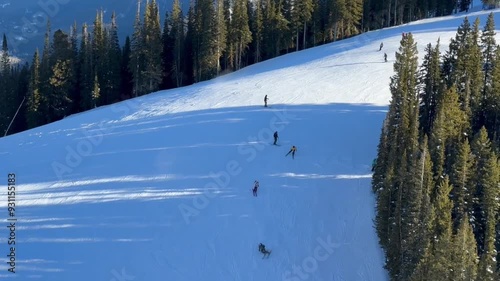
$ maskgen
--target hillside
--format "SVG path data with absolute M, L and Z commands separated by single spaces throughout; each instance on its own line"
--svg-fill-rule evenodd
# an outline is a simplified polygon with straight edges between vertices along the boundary
M 0 233 L 2 257 L 0 277 L 46 280 L 303 280 L 387 280 L 383 257 L 372 223 L 374 212 L 370 165 L 375 155 L 380 131 L 390 97 L 389 84 L 395 52 L 402 32 L 413 32 L 422 56 L 426 43 L 435 43 L 439 37 L 443 45 L 454 35 L 464 16 L 449 16 L 368 33 L 357 37 L 287 55 L 263 62 L 213 80 L 174 90 L 164 91 L 72 116 L 45 126 L 0 139 L 1 171 L 7 183 L 7 173 L 14 173 L 16 183 L 15 236 L 16 274 L 11 274 L 7 263 L 9 228 L 4 226 Z M 262 259 L 256 247 L 261 241 L 273 252 L 268 259 Z M 3 224 L 8 227 L 7 196 L 0 204 L 4 209 Z M 260 180 L 259 195 L 253 198 L 251 190 L 254 180 Z M 280 133 L 279 146 L 272 146 L 272 134 L 276 129 Z M 293 144 L 298 148 L 295 159 L 285 155 Z M 480 16 L 483 25 L 488 12 L 474 12 L 469 17 Z M 263 108 L 263 97 L 268 94 L 270 108 Z M 383 62 L 383 52 L 388 54 L 388 63 Z M 4 183 L 1 187 L 6 195 L 7 187 Z M 385 47 L 378 51 L 381 41 Z

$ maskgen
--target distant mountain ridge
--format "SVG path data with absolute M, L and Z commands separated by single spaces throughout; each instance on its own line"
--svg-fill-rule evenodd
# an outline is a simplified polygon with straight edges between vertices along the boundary
M 17 57 L 26 60 L 30 60 L 36 48 L 40 50 L 43 48 L 43 40 L 46 29 L 47 18 L 50 20 L 52 32 L 59 29 L 69 33 L 72 25 L 76 22 L 79 33 L 83 22 L 92 25 L 97 10 L 103 9 L 106 22 L 110 22 L 112 11 L 116 12 L 118 20 L 120 41 L 124 42 L 125 37 L 132 34 L 132 29 L 137 6 L 137 0 L 88 0 L 84 1 L 60 0 L 25 0 L 21 1 L 9 0 L 0 0 L 0 33 L 5 33 L 8 40 L 10 53 Z M 172 6 L 173 0 L 157 0 L 160 10 L 160 15 L 163 22 L 166 11 L 170 11 Z M 181 0 L 183 11 L 185 15 L 189 4 L 189 0 Z M 147 0 L 142 0 L 144 6 Z

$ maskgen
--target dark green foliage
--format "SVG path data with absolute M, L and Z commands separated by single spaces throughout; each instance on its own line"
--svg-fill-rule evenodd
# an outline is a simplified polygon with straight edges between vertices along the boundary
M 491 16 L 481 33 L 477 18 L 471 27 L 466 17 L 451 42 L 449 51 L 441 58 L 438 45 L 434 49 L 429 43 L 419 73 L 415 73 L 404 52 L 397 52 L 394 66 L 395 74 L 391 79 L 392 98 L 380 138 L 376 163 L 372 180 L 373 189 L 377 196 L 377 212 L 375 223 L 381 244 L 387 256 L 386 267 L 389 271 L 392 280 L 426 281 L 431 280 L 498 280 L 499 225 L 500 171 L 497 154 L 500 150 L 498 115 L 500 104 L 498 90 L 500 77 L 498 63 L 500 52 L 493 38 L 494 32 L 493 20 Z M 414 102 L 413 95 L 407 95 L 415 88 L 414 77 L 420 78 L 417 85 L 418 107 Z M 418 129 L 419 146 L 415 151 L 415 123 Z M 402 39 L 400 50 L 408 50 L 408 42 Z M 438 5 L 436 12 L 447 7 Z M 420 110 L 412 110 L 412 104 Z
M 420 80 L 421 85 L 420 100 L 420 119 L 419 119 L 421 130 L 423 134 L 429 134 L 432 126 L 436 117 L 437 105 L 443 91 L 443 85 L 441 75 L 441 71 L 440 64 L 441 66 L 439 46 L 439 40 L 437 44 L 433 49 L 432 44 L 428 44 L 425 50 L 426 52 L 421 69 Z

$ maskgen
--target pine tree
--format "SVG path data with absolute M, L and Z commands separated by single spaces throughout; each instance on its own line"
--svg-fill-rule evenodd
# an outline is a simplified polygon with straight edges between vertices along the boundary
M 99 81 L 103 84 L 107 84 L 108 80 L 109 72 L 108 57 L 109 59 L 107 47 L 109 46 L 103 16 L 104 13 L 102 9 L 97 12 L 94 22 L 94 27 L 92 33 L 91 46 L 92 44 L 92 56 L 93 76 L 97 75 Z M 110 103 L 108 90 L 105 88 L 103 92 L 100 96 L 97 106 L 109 104 Z
M 162 52 L 161 56 L 162 62 L 162 69 L 163 73 L 161 86 L 160 89 L 167 89 L 174 88 L 175 82 L 173 77 L 174 67 L 174 49 L 174 40 L 171 29 L 174 28 L 175 24 L 170 17 L 168 12 L 166 12 L 164 22 L 162 33 Z
M 175 0 L 172 10 L 171 21 L 171 28 L 170 37 L 173 41 L 173 74 L 172 76 L 175 82 L 176 87 L 184 86 L 184 71 L 183 62 L 185 54 L 184 53 L 184 44 L 185 36 L 184 31 L 185 27 L 183 15 L 180 5 L 179 0 Z
M 446 90 L 438 104 L 438 108 L 436 118 L 432 128 L 430 144 L 431 144 L 430 150 L 433 156 L 434 169 L 436 182 L 446 174 L 449 174 L 451 163 L 451 156 L 455 154 L 456 148 L 456 144 L 468 130 L 468 121 L 465 112 L 460 109 L 459 99 L 454 87 Z
M 108 103 L 114 103 L 119 101 L 121 80 L 121 49 L 118 34 L 118 26 L 116 20 L 117 20 L 115 12 L 113 12 L 111 18 L 111 24 L 109 32 L 109 36 L 108 45 L 106 49 L 108 54 L 107 72 L 106 76 L 107 80 L 105 84 L 106 88 L 106 91 L 108 95 L 107 99 Z
M 437 188 L 436 198 L 433 205 L 433 209 L 429 223 L 430 239 L 425 247 L 425 252 L 410 280 L 414 281 L 439 280 L 452 280 L 450 277 L 452 267 L 450 250 L 452 243 L 451 211 L 453 204 L 449 198 L 449 194 L 452 188 L 450 184 L 447 176 L 445 176 Z
M 97 101 L 99 100 L 100 96 L 100 88 L 99 81 L 97 75 L 95 75 L 94 78 L 92 93 L 90 102 L 91 108 L 93 108 L 97 107 Z
M 496 48 L 495 60 L 493 64 L 492 72 L 492 76 L 491 87 L 485 99 L 484 111 L 485 117 L 485 127 L 494 135 L 496 135 L 496 139 L 493 140 L 498 143 L 499 139 L 500 114 L 500 48 Z
M 72 67 L 71 68 L 72 62 L 71 47 L 68 35 L 61 30 L 57 30 L 54 34 L 53 38 L 51 59 L 54 63 L 51 69 L 51 75 L 49 81 L 50 89 L 50 93 L 47 97 L 52 121 L 56 121 L 65 117 L 70 111 L 70 107 L 72 100 L 68 97 L 72 86 L 72 81 L 74 81 Z
M 307 23 L 311 20 L 312 14 L 314 8 L 312 0 L 293 0 L 292 3 L 291 23 L 295 30 L 296 46 L 296 51 L 300 50 L 299 49 L 299 35 L 301 31 L 303 36 L 302 43 L 303 49 L 307 48 L 306 47 L 306 35 Z
M 343 19 L 344 27 L 344 31 L 343 33 L 345 37 L 350 37 L 356 35 L 360 33 L 361 21 L 363 14 L 363 0 L 353 0 L 349 1 L 346 1 L 346 12 Z
M 453 213 L 454 229 L 458 229 L 463 220 L 472 211 L 472 207 L 473 191 L 470 185 L 470 179 L 473 167 L 473 162 L 472 155 L 468 139 L 466 137 L 460 144 L 455 155 L 453 155 L 453 162 L 450 174 L 450 181 L 453 187 L 452 196 L 454 204 Z
M 236 70 L 240 69 L 243 65 L 242 64 L 242 58 L 248 46 L 252 39 L 252 35 L 248 23 L 248 14 L 247 9 L 246 0 L 235 0 L 234 5 L 234 9 L 230 26 L 231 30 L 231 40 L 234 45 L 235 49 L 235 58 L 234 65 Z
M 471 218 L 473 224 L 473 228 L 478 245 L 478 253 L 482 256 L 486 250 L 485 249 L 485 237 L 487 230 L 487 225 L 488 219 L 491 219 L 490 212 L 484 207 L 491 207 L 488 201 L 485 201 L 485 196 L 489 191 L 491 185 L 493 180 L 492 176 L 488 177 L 485 173 L 489 173 L 493 174 L 493 171 L 490 171 L 488 167 L 492 152 L 491 141 L 489 140 L 486 128 L 483 126 L 475 136 L 471 144 L 471 149 L 474 159 L 473 173 L 471 176 L 471 181 L 473 190 L 473 194 Z
M 88 30 L 87 24 L 85 22 L 82 27 L 82 31 L 79 56 L 80 72 L 79 82 L 80 90 L 80 107 L 82 111 L 92 108 L 91 104 L 92 88 L 94 72 L 93 68 L 93 64 L 91 39 Z
M 447 88 L 457 84 L 459 75 L 457 72 L 458 67 L 457 65 L 459 57 L 459 53 L 464 50 L 467 46 L 467 39 L 471 32 L 471 28 L 469 20 L 467 16 L 466 16 L 461 24 L 458 28 L 455 37 L 451 39 L 449 46 L 449 50 L 445 53 L 443 64 L 443 74 L 447 83 Z
M 481 227 L 484 231 L 484 236 L 481 235 L 483 241 L 481 258 L 480 258 L 478 275 L 480 280 L 492 281 L 497 280 L 497 260 L 496 262 L 497 253 L 495 247 L 496 235 L 495 231 L 496 227 L 499 205 L 497 201 L 500 194 L 498 189 L 499 183 L 498 159 L 494 152 L 489 152 L 484 160 L 478 162 L 477 171 L 481 175 L 477 184 L 477 190 L 480 191 L 479 206 L 481 210 L 482 216 L 480 221 Z
M 224 10 L 224 0 L 216 0 L 216 5 L 215 12 L 216 20 L 215 27 L 216 43 L 217 47 L 216 51 L 217 63 L 217 75 L 219 75 L 221 68 L 221 58 L 222 58 L 227 45 L 227 31 L 226 20 L 225 16 L 226 14 Z M 248 23 L 248 18 L 247 21 Z
M 7 39 L 5 34 L 3 34 L 2 44 L 2 48 L 0 56 L 0 99 L 3 101 L 0 104 L 0 128 L 2 135 L 6 130 L 10 122 L 10 119 L 13 117 L 12 106 L 8 106 L 13 104 L 13 99 L 12 90 L 11 86 L 9 82 L 10 81 L 11 65 Z
M 141 7 L 140 9 L 141 0 L 137 0 L 137 10 L 134 25 L 134 30 L 131 41 L 130 46 L 130 58 L 128 67 L 133 76 L 133 87 L 132 96 L 136 97 L 144 94 L 144 90 L 142 87 L 144 84 L 144 79 L 143 75 L 144 69 L 144 50 L 143 31 L 141 19 Z
M 262 0 L 257 0 L 253 2 L 254 7 L 253 20 L 253 24 L 251 27 L 252 39 L 254 54 L 254 63 L 259 63 L 262 59 L 262 49 L 263 31 L 264 27 L 263 25 Z
M 383 242 L 387 251 L 387 267 L 391 275 L 402 280 L 407 280 L 415 265 L 419 254 L 414 245 L 416 238 L 413 228 L 417 225 L 422 197 L 415 194 L 422 194 L 418 187 L 422 185 L 414 181 L 415 164 L 414 160 L 418 145 L 418 87 L 417 82 L 418 60 L 418 52 L 412 35 L 410 34 L 402 39 L 400 48 L 396 55 L 396 60 L 394 67 L 396 74 L 392 77 L 390 86 L 392 97 L 387 120 L 387 140 L 389 150 L 385 152 L 389 165 L 385 172 L 384 191 L 378 198 L 378 206 L 383 206 L 383 217 L 377 216 L 377 222 L 388 221 L 387 230 L 379 228 L 385 224 L 377 224 L 378 231 L 387 234 L 387 242 Z
M 40 61 L 39 54 L 37 49 L 34 55 L 30 71 L 31 72 L 29 85 L 27 107 L 27 116 L 28 128 L 33 128 L 41 125 L 41 118 L 40 105 L 41 101 L 40 84 Z
M 471 129 L 475 130 L 480 122 L 477 113 L 480 112 L 482 100 L 483 78 L 482 80 L 483 70 L 483 64 L 481 50 L 479 44 L 479 39 L 480 35 L 479 26 L 480 25 L 479 18 L 476 18 L 470 34 L 467 39 L 467 46 L 464 51 L 464 54 L 461 54 L 461 60 L 466 71 L 463 75 L 464 78 L 460 84 L 464 85 L 463 96 L 462 102 L 464 111 L 465 111 L 471 120 Z
M 479 113 L 475 114 L 479 116 L 479 120 L 475 127 L 477 128 L 485 124 L 485 107 L 489 96 L 491 96 L 493 65 L 495 61 L 496 44 L 495 35 L 496 35 L 495 30 L 494 18 L 493 13 L 490 13 L 483 31 L 481 35 L 481 46 L 483 57 L 483 73 L 484 77 L 483 84 L 483 93 L 480 99 L 480 108 L 478 108 Z
M 163 48 L 161 34 L 162 36 L 161 24 L 158 7 L 156 0 L 152 0 L 147 4 L 146 8 L 142 33 L 144 34 L 143 38 L 144 42 L 143 49 L 144 53 L 145 65 L 143 72 L 145 86 L 144 87 L 148 93 L 159 90 L 160 85 L 163 76 L 161 56 Z
M 469 220 L 469 218 L 466 213 L 465 215 L 460 221 L 456 235 L 453 238 L 453 244 L 451 248 L 451 264 L 453 269 L 450 273 L 449 281 L 472 281 L 476 280 L 478 262 L 476 241 Z
M 436 118 L 437 104 L 441 97 L 443 85 L 441 78 L 441 70 L 440 66 L 441 64 L 439 47 L 440 49 L 440 43 L 438 39 L 437 45 L 433 48 L 431 44 L 428 44 L 425 50 L 426 53 L 420 71 L 420 77 L 421 91 L 419 96 L 421 101 L 420 106 L 420 123 L 421 129 L 424 134 L 429 134 L 435 118 Z
M 121 93 L 120 100 L 130 99 L 133 95 L 134 81 L 134 77 L 129 68 L 130 64 L 131 52 L 131 45 L 130 38 L 128 35 L 125 40 L 125 43 L 121 51 L 121 65 L 120 78 L 121 76 L 120 93 Z
M 79 65 L 78 34 L 77 23 L 75 21 L 72 27 L 70 35 L 71 55 L 70 59 L 72 63 L 71 68 L 72 73 L 70 82 L 71 86 L 69 97 L 72 101 L 70 109 L 70 114 L 80 112 L 80 91 L 79 76 L 81 69 L 81 65 Z
M 207 80 L 215 77 L 217 70 L 217 42 L 214 40 L 216 32 L 215 25 L 215 9 L 212 0 L 199 0 L 194 7 L 194 10 L 191 19 L 191 36 L 193 51 L 193 60 L 194 78 L 196 82 Z

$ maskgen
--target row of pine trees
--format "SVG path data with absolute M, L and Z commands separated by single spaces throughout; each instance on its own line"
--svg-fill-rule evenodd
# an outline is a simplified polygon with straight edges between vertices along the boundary
M 122 47 L 118 38 L 118 27 L 113 13 L 110 24 L 106 22 L 102 11 L 98 12 L 92 25 L 73 26 L 68 32 L 59 29 L 52 33 L 50 21 L 47 25 L 43 50 L 35 52 L 30 64 L 18 65 L 9 61 L 7 37 L 3 37 L 0 70 L 0 137 L 12 125 L 7 132 L 11 134 L 59 120 L 69 115 L 159 90 L 175 88 L 210 79 L 255 63 L 288 53 L 353 36 L 365 31 L 403 23 L 417 19 L 442 15 L 469 8 L 470 0 L 424 0 L 420 1 L 400 0 L 240 0 L 192 0 L 189 8 L 183 10 L 179 0 L 174 0 L 172 8 L 161 18 L 156 0 L 138 0 L 133 34 L 127 36 Z
M 500 49 L 495 40 L 494 14 L 490 14 L 482 30 L 478 18 L 472 24 L 466 17 L 458 29 L 447 50 L 442 54 L 439 39 L 435 45 L 427 44 L 422 64 L 418 64 L 417 44 L 411 34 L 402 37 L 394 66 L 395 75 L 391 77 L 390 88 L 392 95 L 388 113 L 382 129 L 372 183 L 377 200 L 376 229 L 386 256 L 386 267 L 393 281 L 426 281 L 430 280 L 451 281 L 489 281 L 500 280 L 499 268 L 500 232 L 500 167 L 498 162 L 500 153 Z

